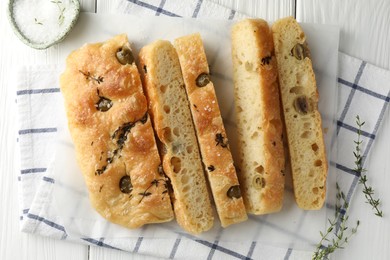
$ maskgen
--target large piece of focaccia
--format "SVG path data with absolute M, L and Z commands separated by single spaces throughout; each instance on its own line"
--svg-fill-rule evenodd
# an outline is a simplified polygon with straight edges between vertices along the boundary
M 155 141 L 152 127 L 147 111 L 147 102 L 143 92 L 139 75 L 126 35 L 119 35 L 103 43 L 87 44 L 70 54 L 67 59 L 65 72 L 61 76 L 61 90 L 64 97 L 70 132 L 76 149 L 77 159 L 89 191 L 89 195 L 92 206 L 105 218 L 110 221 L 129 228 L 136 228 L 148 223 L 154 223 L 170 221 L 173 217 L 173 213 L 168 192 L 168 184 L 161 168 L 161 163 Z

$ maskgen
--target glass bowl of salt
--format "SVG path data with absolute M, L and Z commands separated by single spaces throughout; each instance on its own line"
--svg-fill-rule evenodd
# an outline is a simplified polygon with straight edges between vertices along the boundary
M 15 33 L 23 43 L 31 47 L 37 49 L 45 49 L 63 40 L 73 27 L 78 19 L 80 11 L 80 4 L 78 0 L 9 0 L 7 14 L 11 25 Z

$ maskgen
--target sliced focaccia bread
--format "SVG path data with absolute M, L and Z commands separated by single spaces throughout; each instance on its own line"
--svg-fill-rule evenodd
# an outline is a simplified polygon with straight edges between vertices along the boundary
M 210 80 L 207 60 L 200 34 L 193 34 L 179 38 L 174 41 L 174 45 L 178 54 L 187 94 L 189 101 L 200 148 L 202 160 L 208 174 L 208 178 L 221 224 L 224 227 L 247 220 L 247 216 L 241 193 L 240 188 L 228 143 L 226 132 L 224 127 L 213 84 Z
M 77 160 L 84 177 L 89 193 L 89 197 L 92 205 L 102 216 L 110 221 L 129 228 L 136 228 L 148 223 L 166 222 L 173 219 L 173 213 L 167 186 L 166 178 L 161 169 L 161 164 L 150 119 L 147 112 L 147 102 L 143 92 L 140 78 L 126 35 L 119 35 L 103 43 L 87 44 L 70 54 L 66 63 L 66 69 L 60 78 L 61 90 L 64 97 L 68 120 L 69 128 L 76 150 Z
M 314 209 L 320 209 L 323 205 L 326 193 L 327 164 L 325 148 L 323 136 L 321 116 L 318 107 L 318 101 L 319 97 L 314 73 L 305 34 L 300 26 L 293 17 L 288 17 L 277 21 L 273 24 L 272 28 L 279 74 L 280 88 L 290 156 L 294 191 L 296 201 L 299 207 L 309 210 Z
M 173 191 L 173 199 L 174 210 L 178 223 L 187 231 L 193 233 L 200 233 L 211 228 L 214 219 L 198 146 L 194 127 L 178 58 L 175 50 L 170 42 L 161 40 L 142 48 L 139 55 L 143 81 L 149 104 L 149 109 L 157 136 L 161 144 L 160 151 L 162 158 L 164 171 L 170 179 Z
M 248 212 L 255 214 L 264 214 L 279 211 L 283 205 L 284 187 L 284 170 L 285 162 L 282 138 L 283 124 L 281 117 L 276 62 L 274 54 L 271 30 L 265 20 L 255 20 L 247 19 L 235 24 L 232 29 L 232 50 L 235 109 L 238 138 L 238 176 L 243 189 L 243 196 Z

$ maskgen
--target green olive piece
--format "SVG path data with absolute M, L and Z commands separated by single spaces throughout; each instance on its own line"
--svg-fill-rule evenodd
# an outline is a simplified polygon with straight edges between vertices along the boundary
M 126 193 L 126 194 L 130 193 L 133 189 L 133 187 L 131 181 L 130 176 L 126 175 L 121 178 L 119 184 L 120 190 L 122 193 Z
M 227 196 L 230 198 L 237 198 L 237 199 L 241 197 L 241 193 L 239 185 L 234 185 L 236 186 L 231 186 L 227 192 Z
M 113 103 L 110 99 L 100 96 L 100 97 L 99 101 L 95 104 L 95 106 L 99 111 L 104 112 L 108 111 L 113 105 Z
M 308 113 L 309 111 L 309 104 L 306 96 L 300 96 L 296 98 L 294 102 L 294 107 L 297 112 L 304 115 Z
M 131 50 L 128 46 L 124 45 L 123 47 L 119 48 L 116 54 L 116 57 L 120 64 L 121 63 L 123 65 L 130 64 L 134 63 L 135 60 Z
M 253 180 L 252 184 L 255 189 L 259 190 L 265 187 L 265 179 L 263 177 L 259 176 L 255 176 Z
M 205 73 L 201 73 L 197 78 L 196 81 L 196 85 L 199 87 L 203 87 L 207 85 L 210 81 L 209 74 Z
M 306 53 L 305 46 L 302 44 L 298 43 L 291 49 L 291 53 L 296 59 L 301 60 L 302 60 L 307 56 Z

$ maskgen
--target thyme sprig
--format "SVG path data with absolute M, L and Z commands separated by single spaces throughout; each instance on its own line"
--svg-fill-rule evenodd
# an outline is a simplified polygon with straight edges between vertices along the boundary
M 62 25 L 63 23 L 65 18 L 64 13 L 66 9 L 62 4 L 62 1 L 58 0 L 51 0 L 51 3 L 57 4 L 55 5 L 57 6 L 59 10 L 59 14 L 58 21 L 59 25 Z
M 348 212 L 349 204 L 343 191 L 342 192 L 338 183 L 336 183 L 337 192 L 336 197 L 335 214 L 333 220 L 327 219 L 330 225 L 324 233 L 320 231 L 321 239 L 317 245 L 316 250 L 312 256 L 312 260 L 328 259 L 330 254 L 334 252 L 338 249 L 344 249 L 345 246 L 349 241 L 352 235 L 356 234 L 359 224 L 360 226 L 360 221 L 358 220 L 353 228 L 349 228 L 347 225 L 349 218 Z
M 138 194 L 139 196 L 140 194 L 141 198 L 139 201 L 140 204 L 144 198 L 149 196 L 153 193 L 148 190 L 154 186 L 157 188 L 160 182 L 164 182 L 164 187 L 167 189 L 163 191 L 162 194 L 166 194 L 168 191 L 168 187 L 165 179 L 154 179 L 147 188 L 146 190 Z
M 353 153 L 355 157 L 355 167 L 357 167 L 353 170 L 360 176 L 359 181 L 360 184 L 363 185 L 363 192 L 366 199 L 366 203 L 369 203 L 372 207 L 375 212 L 375 215 L 379 217 L 383 217 L 383 212 L 379 209 L 380 199 L 374 199 L 373 197 L 374 193 L 374 189 L 370 186 L 367 183 L 368 179 L 366 174 L 363 174 L 367 171 L 363 167 L 363 163 L 362 161 L 363 157 L 361 154 L 361 146 L 363 142 L 361 139 L 362 132 L 362 128 L 365 123 L 364 121 L 361 121 L 359 116 L 357 114 L 356 119 L 356 123 L 358 127 L 357 134 L 357 140 L 354 141 L 355 145 L 355 150 Z

